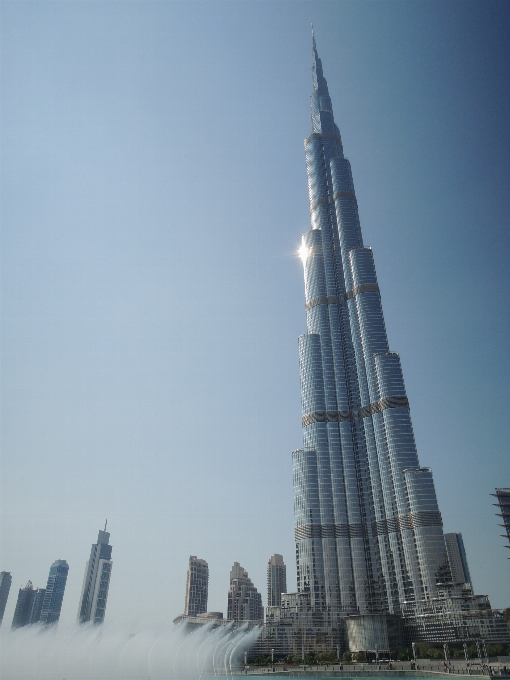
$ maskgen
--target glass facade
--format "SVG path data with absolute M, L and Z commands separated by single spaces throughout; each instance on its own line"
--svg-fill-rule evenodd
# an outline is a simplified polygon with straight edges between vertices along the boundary
M 399 355 L 389 350 L 373 254 L 363 243 L 350 164 L 344 156 L 340 132 L 334 120 L 331 102 L 314 38 L 313 43 L 313 92 L 311 96 L 312 132 L 305 142 L 311 221 L 311 229 L 303 235 L 300 252 L 304 267 L 307 332 L 299 338 L 302 405 L 303 448 L 293 453 L 298 592 L 310 594 L 312 606 L 354 614 L 402 613 L 405 603 L 421 602 L 435 596 L 438 584 L 449 580 L 445 543 L 431 471 L 419 465 Z
M 508 543 L 507 548 L 510 548 L 510 488 L 496 488 L 496 493 L 491 495 L 496 497 L 498 502 L 495 504 L 501 511 L 496 515 L 501 518 L 503 523 L 499 525 L 505 530 Z M 501 536 L 505 538 L 505 535 Z
M 59 620 L 69 569 L 68 563 L 64 560 L 56 560 L 51 566 L 45 591 L 42 600 L 39 620 L 46 625 L 55 623 Z
M 99 532 L 96 544 L 92 545 L 90 557 L 86 564 L 77 620 L 79 624 L 91 621 L 95 624 L 103 623 L 105 614 L 112 567 L 112 547 L 109 543 L 110 533 L 105 530 Z
M 11 572 L 2 571 L 0 574 L 0 625 L 1 625 L 3 618 L 7 601 L 9 594 L 12 582 Z
M 467 583 L 472 585 L 470 574 L 468 566 L 466 553 L 461 533 L 448 533 L 444 534 L 447 553 L 452 579 L 452 583 L 457 584 Z

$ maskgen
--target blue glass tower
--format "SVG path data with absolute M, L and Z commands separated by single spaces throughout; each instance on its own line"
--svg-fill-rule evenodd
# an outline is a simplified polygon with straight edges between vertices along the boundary
M 55 623 L 59 620 L 69 569 L 67 561 L 63 560 L 56 560 L 51 566 L 45 591 L 43 596 L 40 617 L 40 622 L 46 625 Z
M 344 157 L 341 136 L 335 123 L 326 80 L 313 38 L 313 92 L 311 96 L 312 132 L 305 141 L 311 220 L 311 229 L 303 235 L 300 252 L 304 266 L 307 332 L 299 338 L 302 404 L 303 448 L 293 453 L 295 505 L 295 530 L 299 592 L 310 593 L 312 606 L 348 615 L 397 613 L 437 595 L 437 585 L 449 579 L 442 523 L 430 469 L 420 467 L 418 459 L 399 356 L 389 349 L 372 251 L 363 244 L 350 162 Z

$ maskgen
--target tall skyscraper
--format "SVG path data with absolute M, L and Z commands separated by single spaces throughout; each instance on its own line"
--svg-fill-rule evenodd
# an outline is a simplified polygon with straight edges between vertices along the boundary
M 59 619 L 66 585 L 69 568 L 67 561 L 63 560 L 56 560 L 50 567 L 47 584 L 43 598 L 40 613 L 40 622 L 46 625 L 56 623 Z
M 287 592 L 286 573 L 286 567 L 284 563 L 282 555 L 276 554 L 269 558 L 267 570 L 267 602 L 268 606 L 281 606 L 281 594 Z
M 303 235 L 300 251 L 304 267 L 307 332 L 299 338 L 302 406 L 303 448 L 293 453 L 298 592 L 309 593 L 312 607 L 339 611 L 344 615 L 373 615 L 383 613 L 401 613 L 406 607 L 435 597 L 439 584 L 450 580 L 443 530 L 431 470 L 419 464 L 399 355 L 389 350 L 372 250 L 363 243 L 350 164 L 344 155 L 340 133 L 334 119 L 328 87 L 313 38 L 313 92 L 311 96 L 312 131 L 305 141 L 311 221 L 311 229 Z
M 195 616 L 207 612 L 209 571 L 208 564 L 204 559 L 199 559 L 195 556 L 189 556 L 189 565 L 187 574 L 186 591 L 184 616 Z
M 448 558 L 453 584 L 471 583 L 471 579 L 467 562 L 467 558 L 461 533 L 448 533 L 444 534 Z
M 498 525 L 505 529 L 506 534 L 501 535 L 503 538 L 507 538 L 509 544 L 504 547 L 510 548 L 510 488 L 496 488 L 496 493 L 491 495 L 496 497 L 498 501 L 495 505 L 499 508 L 500 512 L 496 515 L 502 518 L 503 524 Z
M 41 588 L 34 590 L 30 580 L 25 587 L 19 591 L 17 603 L 14 615 L 12 627 L 13 629 L 40 622 L 42 606 L 46 590 Z
M 238 562 L 235 562 L 230 573 L 230 587 L 228 595 L 228 601 L 227 618 L 236 621 L 252 621 L 263 622 L 263 609 L 261 595 L 256 589 L 248 575 L 247 571 L 242 568 Z
M 51 566 L 46 589 L 38 588 L 34 590 L 32 582 L 28 581 L 27 585 L 19 590 L 18 597 L 12 624 L 12 630 L 25 626 L 41 622 L 46 625 L 57 622 L 59 618 L 69 568 L 66 561 L 58 560 Z
M 28 581 L 25 587 L 19 589 L 17 601 L 14 614 L 11 628 L 16 629 L 24 626 L 30 623 L 30 619 L 33 608 L 33 605 L 35 593 L 32 582 Z
M 113 547 L 109 545 L 110 532 L 106 532 L 106 524 L 105 531 L 99 531 L 97 543 L 92 545 L 90 557 L 86 564 L 83 584 L 77 620 L 81 624 L 91 621 L 95 624 L 101 624 L 104 619 L 111 573 L 112 565 L 111 555 Z
M 1 571 L 0 574 L 0 625 L 2 623 L 6 605 L 10 590 L 12 582 L 12 578 L 10 572 Z
M 33 595 L 28 616 L 27 624 L 34 624 L 40 622 L 43 602 L 46 591 L 46 589 L 39 588 L 33 592 Z

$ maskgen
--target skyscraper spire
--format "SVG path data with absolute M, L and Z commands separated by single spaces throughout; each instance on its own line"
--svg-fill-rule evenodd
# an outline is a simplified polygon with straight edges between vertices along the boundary
M 311 220 L 311 229 L 303 235 L 302 256 L 304 267 L 307 332 L 299 338 L 302 404 L 303 448 L 294 452 L 295 528 L 299 592 L 310 594 L 311 605 L 350 614 L 402 613 L 406 604 L 426 601 L 437 593 L 437 584 L 448 577 L 446 551 L 431 471 L 419 464 L 399 356 L 389 349 L 372 251 L 363 244 L 350 163 L 344 156 L 340 132 L 334 120 L 331 102 L 312 28 L 312 61 L 313 89 L 311 97 L 312 133 L 305 141 Z
M 323 75 L 322 64 L 317 51 L 315 37 L 312 32 L 313 41 L 312 58 L 312 67 L 313 91 L 311 95 L 311 107 L 312 133 L 327 134 L 340 145 L 332 149 L 330 154 L 332 157 L 336 156 L 343 157 L 342 143 L 339 129 L 334 120 L 331 101 L 326 80 Z
M 315 37 L 312 24 L 312 70 L 314 91 L 315 90 L 321 95 L 329 97 L 327 83 L 323 75 L 322 63 L 318 55 Z

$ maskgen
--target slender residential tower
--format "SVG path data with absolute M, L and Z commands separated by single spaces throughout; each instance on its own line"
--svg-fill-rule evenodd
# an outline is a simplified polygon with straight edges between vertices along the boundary
M 103 623 L 107 601 L 112 565 L 111 555 L 112 547 L 109 543 L 110 533 L 106 531 L 106 524 L 105 531 L 99 531 L 96 544 L 92 545 L 90 557 L 86 564 L 77 620 L 79 624 L 90 622 L 97 624 Z
M 461 533 L 445 533 L 444 535 L 449 565 L 452 579 L 452 583 L 457 584 L 467 583 L 471 584 L 471 579 L 463 539 Z
M 12 624 L 12 629 L 16 629 L 28 625 L 39 623 L 41 619 L 41 612 L 44 597 L 46 593 L 46 589 L 38 588 L 34 590 L 32 582 L 28 581 L 27 585 L 19 590 L 18 596 Z
M 2 571 L 0 574 L 0 625 L 1 625 L 5 611 L 5 609 L 11 586 L 12 581 L 11 572 Z
M 197 558 L 196 556 L 190 556 L 187 577 L 184 616 L 196 616 L 207 612 L 209 572 L 208 564 L 205 560 Z
M 284 563 L 282 555 L 278 554 L 275 554 L 269 558 L 267 569 L 267 602 L 268 606 L 281 606 L 281 595 L 287 592 L 286 571 L 286 566 Z
M 59 620 L 66 584 L 69 570 L 68 564 L 66 560 L 56 560 L 50 567 L 46 588 L 43 594 L 40 612 L 40 620 L 43 624 L 47 625 L 55 623 Z
M 303 235 L 300 251 L 304 266 L 307 331 L 299 340 L 302 404 L 303 448 L 293 453 L 295 501 L 295 529 L 299 593 L 309 593 L 312 606 L 347 615 L 397 614 L 436 595 L 438 584 L 450 579 L 442 526 L 431 470 L 419 464 L 399 356 L 389 349 L 372 251 L 363 243 L 350 164 L 344 156 L 341 136 L 334 119 L 326 80 L 313 38 L 313 91 L 311 98 L 312 132 L 305 141 L 311 220 L 311 229 Z

